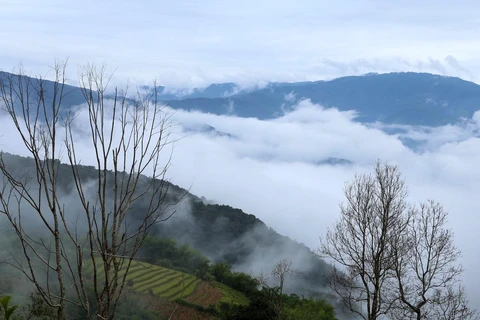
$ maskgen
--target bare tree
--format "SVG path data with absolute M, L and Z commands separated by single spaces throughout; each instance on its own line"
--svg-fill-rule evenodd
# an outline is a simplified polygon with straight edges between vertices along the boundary
M 395 274 L 397 282 L 399 299 L 397 309 L 397 319 L 473 319 L 475 312 L 468 309 L 465 302 L 465 294 L 463 289 L 453 290 L 458 281 L 463 269 L 457 262 L 461 252 L 454 246 L 453 232 L 446 228 L 447 213 L 439 203 L 430 200 L 426 203 L 420 204 L 419 209 L 415 209 L 415 213 L 404 236 L 398 239 L 393 245 L 395 254 Z
M 467 319 L 477 319 L 476 311 L 469 309 L 465 293 L 462 287 L 455 288 L 464 269 L 456 263 L 461 253 L 454 245 L 452 230 L 446 229 L 447 213 L 439 203 L 429 201 L 417 207 L 409 205 L 406 200 L 408 191 L 397 167 L 377 162 L 374 174 L 357 175 L 345 188 L 346 204 L 342 204 L 340 220 L 327 234 L 325 240 L 322 239 L 320 251 L 325 256 L 333 259 L 341 268 L 334 265 L 330 277 L 331 288 L 337 293 L 343 303 L 349 310 L 367 320 L 374 320 L 383 316 L 389 319 L 442 319 L 446 320 Z
M 446 320 L 476 320 L 480 319 L 477 311 L 472 309 L 468 306 L 468 302 L 464 288 L 460 285 L 456 286 L 450 286 L 444 290 L 436 290 L 433 301 L 435 306 L 431 312 L 431 319 Z
M 30 174 L 17 174 L 1 155 L 0 170 L 3 176 L 3 187 L 0 194 L 0 210 L 7 218 L 14 229 L 21 244 L 22 256 L 14 256 L 15 265 L 25 274 L 48 304 L 56 309 L 58 319 L 65 319 L 67 303 L 83 308 L 90 320 L 94 302 L 97 319 L 113 319 L 123 290 L 130 265 L 145 237 L 153 225 L 168 218 L 174 211 L 168 206 L 176 200 L 169 195 L 165 175 L 171 159 L 171 152 L 165 149 L 171 141 L 169 115 L 157 101 L 156 85 L 150 95 L 137 95 L 134 99 L 127 98 L 127 92 L 115 89 L 109 98 L 106 93 L 109 80 L 104 69 L 89 65 L 80 70 L 80 82 L 87 112 L 85 138 L 88 138 L 88 152 L 94 156 L 97 176 L 87 178 L 81 174 L 82 151 L 77 147 L 76 132 L 82 128 L 74 112 L 67 112 L 61 107 L 70 92 L 66 92 L 66 63 L 55 63 L 55 81 L 52 85 L 40 77 L 35 79 L 27 77 L 21 69 L 18 74 L 5 77 L 0 85 L 2 103 L 35 165 L 35 170 Z M 34 212 L 40 224 L 37 229 L 43 229 L 48 235 L 37 236 L 24 227 L 26 210 Z M 68 206 L 63 199 L 65 185 L 64 180 L 73 185 L 72 191 L 79 203 L 75 209 Z M 69 169 L 63 170 L 59 160 L 62 151 L 66 152 Z M 88 286 L 93 286 L 95 300 L 89 301 Z M 93 280 L 89 279 L 88 273 L 93 273 Z M 93 271 L 87 272 L 89 266 Z
M 275 292 L 274 303 L 275 311 L 279 320 L 284 318 L 283 309 L 283 299 L 284 285 L 287 277 L 296 274 L 300 274 L 300 271 L 292 268 L 292 261 L 286 259 L 282 259 L 274 265 L 270 273 L 273 278 L 278 281 L 278 285 L 276 284 L 273 288 L 269 284 L 269 279 L 270 277 L 262 273 L 257 278 L 258 282 L 263 286 Z
M 339 296 L 342 302 L 347 309 L 367 320 L 373 320 L 389 313 L 393 304 L 390 281 L 392 275 L 393 265 L 391 241 L 404 231 L 408 225 L 410 214 L 406 201 L 408 191 L 404 181 L 397 167 L 377 162 L 374 174 L 366 174 L 356 175 L 352 182 L 348 183 L 345 188 L 346 203 L 341 205 L 341 212 L 340 219 L 333 229 L 329 229 L 325 238 L 321 242 L 320 250 L 321 254 L 332 259 L 344 268 L 340 269 L 334 266 L 330 278 L 330 286 Z M 361 310 L 366 307 L 366 311 Z

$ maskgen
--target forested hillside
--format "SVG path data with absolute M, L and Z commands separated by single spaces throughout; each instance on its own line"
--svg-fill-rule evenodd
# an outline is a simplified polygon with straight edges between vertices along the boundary
M 192 317 L 192 313 L 205 314 L 207 318 L 244 319 L 239 316 L 262 317 L 258 309 L 274 313 L 275 304 L 268 306 L 273 297 L 285 296 L 285 312 L 290 312 L 293 319 L 303 319 L 306 309 L 311 308 L 311 314 L 324 308 L 314 300 L 319 298 L 333 301 L 333 295 L 326 294 L 326 279 L 327 265 L 307 247 L 275 232 L 256 217 L 226 205 L 208 204 L 206 199 L 202 199 L 173 184 L 167 183 L 167 199 L 173 206 L 166 211 L 168 215 L 173 214 L 170 218 L 154 227 L 137 254 L 137 263 L 133 263 L 128 275 L 126 293 L 137 301 L 139 308 L 146 303 L 144 296 L 159 300 L 152 305 L 175 302 L 194 311 L 184 311 Z M 14 289 L 24 282 L 20 274 L 5 266 L 1 269 L 7 277 L 1 277 L 2 288 L 0 295 L 13 295 L 14 300 L 33 308 L 43 301 L 34 295 L 28 300 Z M 32 159 L 6 153 L 2 153 L 4 163 L 16 176 L 31 176 L 35 171 L 35 164 Z M 259 279 L 283 261 L 288 261 L 296 272 L 286 276 L 281 293 L 277 292 L 278 280 L 274 277 L 263 283 Z M 68 179 L 70 167 L 57 161 L 59 176 L 58 181 L 63 199 L 69 199 L 75 185 Z M 77 169 L 85 184 L 98 174 L 93 167 L 81 166 Z M 172 308 L 165 306 L 159 309 L 148 307 L 152 315 L 158 312 L 165 314 L 172 312 Z M 131 208 L 131 220 L 135 221 L 136 212 L 142 210 L 143 205 L 140 201 Z M 120 304 L 119 309 L 119 319 L 128 318 L 128 311 Z M 76 205 L 76 200 L 69 200 L 73 220 Z M 299 304 L 304 306 L 302 315 L 294 316 Z M 333 319 L 333 308 L 326 314 L 324 319 Z M 86 269 L 88 277 L 92 277 L 92 267 L 87 265 Z M 11 250 L 19 250 L 20 246 L 12 241 Z M 37 229 L 37 236 L 41 237 L 42 231 Z M 314 298 L 303 300 L 302 296 Z M 109 190 L 108 196 L 113 196 Z M 103 271 L 99 269 L 100 277 Z M 264 289 L 257 291 L 263 285 Z

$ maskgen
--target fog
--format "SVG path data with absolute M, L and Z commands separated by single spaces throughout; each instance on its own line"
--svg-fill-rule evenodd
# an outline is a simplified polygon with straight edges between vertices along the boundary
M 434 128 L 402 126 L 401 133 L 388 135 L 384 130 L 399 128 L 379 123 L 373 124 L 362 124 L 355 122 L 355 111 L 343 112 L 302 101 L 295 109 L 276 119 L 263 121 L 232 116 L 221 116 L 197 112 L 173 111 L 174 137 L 180 139 L 174 143 L 172 163 L 167 175 L 173 183 L 190 190 L 194 194 L 220 204 L 227 204 L 255 215 L 278 232 L 300 242 L 315 250 L 319 244 L 319 238 L 335 222 L 339 215 L 338 205 L 343 199 L 342 189 L 345 182 L 352 178 L 355 173 L 373 170 L 374 162 L 379 159 L 398 165 L 406 178 L 410 191 L 410 200 L 414 202 L 432 199 L 441 202 L 450 214 L 449 225 L 454 231 L 456 243 L 463 253 L 461 261 L 465 268 L 464 278 L 470 301 L 476 306 L 480 306 L 480 277 L 476 272 L 480 262 L 476 242 L 476 235 L 478 223 L 480 180 L 480 142 L 478 138 L 479 114 L 456 125 Z M 1 149 L 7 152 L 28 156 L 6 115 L 2 114 L 0 118 L 2 133 L 0 139 Z M 94 164 L 86 135 L 80 129 L 76 134 L 78 156 L 83 164 Z M 339 158 L 349 160 L 352 164 L 330 165 L 320 163 L 327 158 Z M 419 146 L 415 152 L 402 144 L 402 138 L 416 139 Z M 217 131 L 192 131 L 192 128 L 200 128 L 204 125 L 213 126 Z M 65 150 L 59 152 L 60 160 L 66 161 Z M 170 153 L 166 148 L 165 160 Z M 80 120 L 84 110 L 80 107 Z
M 432 199 L 441 202 L 449 213 L 449 225 L 455 233 L 456 243 L 463 253 L 461 261 L 466 269 L 464 277 L 470 300 L 480 306 L 480 292 L 476 291 L 480 284 L 480 279 L 476 271 L 480 261 L 476 247 L 477 218 L 480 206 L 477 200 L 480 189 L 480 172 L 477 167 L 480 162 L 480 141 L 476 136 L 478 129 L 477 114 L 470 120 L 458 125 L 435 128 L 405 127 L 405 134 L 388 135 L 378 128 L 386 125 L 362 125 L 354 121 L 354 113 L 323 108 L 304 101 L 292 112 L 274 120 L 266 121 L 179 111 L 174 116 L 179 123 L 205 123 L 236 138 L 202 133 L 187 135 L 177 143 L 170 174 L 174 182 L 182 186 L 192 185 L 191 192 L 220 203 L 228 204 L 255 215 L 280 233 L 304 243 L 313 249 L 317 248 L 319 236 L 324 234 L 327 227 L 332 225 L 339 215 L 338 205 L 343 199 L 342 189 L 345 182 L 352 178 L 354 173 L 372 170 L 374 161 L 380 159 L 398 165 L 406 178 L 410 191 L 410 200 L 414 202 Z M 329 157 L 343 158 L 352 161 L 353 165 L 317 165 L 318 161 Z M 418 140 L 422 151 L 415 152 L 404 146 L 400 140 L 403 136 Z

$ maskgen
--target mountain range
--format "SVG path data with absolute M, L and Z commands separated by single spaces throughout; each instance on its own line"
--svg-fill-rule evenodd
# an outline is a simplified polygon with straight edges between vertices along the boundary
M 393 124 L 436 126 L 456 123 L 463 118 L 471 118 L 474 112 L 480 109 L 480 85 L 458 78 L 422 73 L 405 73 L 369 74 L 362 76 L 350 76 L 327 81 L 288 83 L 269 83 L 265 87 L 242 90 L 232 83 L 215 84 L 203 89 L 194 89 L 191 93 L 174 96 L 164 88 L 160 88 L 158 98 L 176 109 L 195 110 L 216 114 L 231 114 L 242 117 L 254 117 L 260 119 L 271 119 L 282 115 L 296 105 L 300 100 L 307 99 L 314 103 L 327 107 L 335 107 L 341 111 L 354 110 L 358 113 L 357 121 L 365 123 L 378 122 Z
M 381 74 L 372 73 L 361 76 L 350 76 L 327 81 L 284 83 L 271 82 L 262 87 L 242 88 L 233 83 L 213 84 L 205 88 L 199 88 L 174 90 L 161 86 L 157 88 L 157 99 L 175 109 L 193 110 L 220 115 L 233 115 L 241 117 L 254 117 L 262 120 L 275 118 L 281 116 L 293 108 L 301 100 L 308 99 L 313 103 L 327 107 L 335 107 L 341 111 L 354 110 L 358 113 L 356 120 L 363 123 L 381 122 L 388 124 L 438 126 L 456 123 L 465 118 L 471 118 L 474 112 L 480 109 L 480 85 L 454 77 L 449 77 L 425 73 L 404 72 Z M 67 94 L 62 104 L 66 109 L 85 101 L 82 92 L 78 87 L 66 86 L 64 90 Z M 44 84 L 47 100 L 53 91 L 54 82 L 46 81 Z M 0 83 L 9 78 L 12 74 L 0 71 Z M 141 92 L 152 92 L 152 87 L 140 86 Z M 37 80 L 23 76 L 24 80 L 35 84 Z M 215 128 L 206 128 L 210 131 Z

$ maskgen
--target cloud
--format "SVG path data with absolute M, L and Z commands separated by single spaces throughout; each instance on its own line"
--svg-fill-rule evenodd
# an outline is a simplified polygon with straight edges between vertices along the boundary
M 448 65 L 457 70 L 465 74 L 469 77 L 472 78 L 474 77 L 472 73 L 467 69 L 463 67 L 460 63 L 454 56 L 450 55 L 449 55 L 445 57 L 445 61 Z
M 379 158 L 399 165 L 411 190 L 410 200 L 416 202 L 432 199 L 440 201 L 450 213 L 449 225 L 455 232 L 457 245 L 463 252 L 462 262 L 466 268 L 465 277 L 471 301 L 480 306 L 479 294 L 475 291 L 480 283 L 476 270 L 480 264 L 475 243 L 480 205 L 476 197 L 480 191 L 480 172 L 477 168 L 480 161 L 480 140 L 475 133 L 477 113 L 472 120 L 459 125 L 434 128 L 416 127 L 405 127 L 403 135 L 424 141 L 428 147 L 421 151 L 415 152 L 403 145 L 399 135 L 388 134 L 379 128 L 373 128 L 355 122 L 354 113 L 322 108 L 303 100 L 294 111 L 278 119 L 266 121 L 197 113 L 177 112 L 176 116 L 179 122 L 190 122 L 207 123 L 220 131 L 229 133 L 239 138 L 215 137 L 199 134 L 181 140 L 176 147 L 171 175 L 181 185 L 192 185 L 192 192 L 256 215 L 274 229 L 313 248 L 318 245 L 318 239 L 338 217 L 338 205 L 343 199 L 342 189 L 345 182 L 352 178 L 354 173 L 370 171 L 375 160 Z M 337 157 L 353 161 L 353 165 L 339 166 L 317 165 L 314 160 Z
M 286 102 L 295 102 L 297 98 L 296 99 L 296 95 L 293 90 L 289 93 L 284 95 L 284 98 Z
M 375 160 L 381 159 L 400 166 L 410 188 L 410 200 L 416 202 L 430 199 L 439 200 L 450 213 L 449 225 L 455 233 L 456 243 L 463 253 L 462 262 L 466 269 L 465 282 L 472 303 L 480 307 L 480 278 L 476 272 L 480 264 L 477 243 L 480 182 L 480 141 L 478 137 L 479 117 L 478 112 L 470 119 L 456 125 L 433 128 L 409 126 L 364 125 L 355 121 L 355 111 L 343 112 L 313 104 L 307 100 L 301 102 L 291 111 L 276 119 L 263 121 L 253 118 L 242 118 L 176 110 L 171 118 L 177 124 L 174 135 L 182 138 L 175 143 L 172 164 L 167 175 L 175 184 L 185 187 L 191 186 L 191 192 L 216 202 L 240 208 L 247 213 L 254 214 L 275 230 L 314 249 L 319 245 L 318 239 L 337 220 L 339 213 L 338 205 L 344 198 L 342 192 L 345 182 L 351 179 L 355 173 L 371 171 Z M 0 119 L 2 149 L 13 153 L 26 154 L 10 122 L 3 114 Z M 86 135 L 79 130 L 77 144 L 84 165 L 93 162 Z M 422 141 L 424 147 L 416 151 L 408 148 L 400 140 L 406 137 Z M 331 157 L 350 160 L 350 165 L 329 165 L 321 162 Z M 216 131 L 203 132 L 190 129 L 205 126 L 213 127 Z M 85 121 L 80 114 L 78 122 Z M 400 132 L 389 134 L 393 129 Z M 182 126 L 188 129 L 182 133 Z M 226 133 L 219 136 L 215 132 Z
M 402 125 L 377 123 L 369 124 L 370 127 L 393 133 L 393 135 L 403 141 L 408 139 L 415 142 L 415 147 L 417 151 L 425 152 L 438 150 L 440 148 L 445 145 L 459 143 L 473 137 L 480 137 L 480 111 L 476 111 L 473 115 L 471 119 L 464 119 L 455 125 L 447 125 L 438 127 L 418 126 Z
M 231 115 L 235 115 L 235 104 L 233 100 L 229 100 L 228 102 L 228 106 L 227 104 L 226 107 L 227 114 Z

